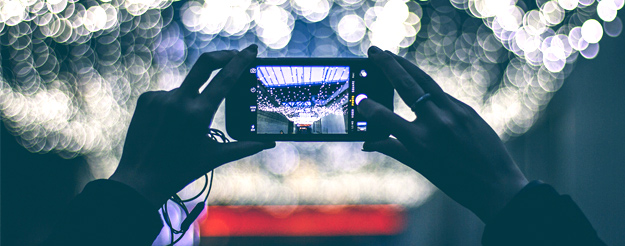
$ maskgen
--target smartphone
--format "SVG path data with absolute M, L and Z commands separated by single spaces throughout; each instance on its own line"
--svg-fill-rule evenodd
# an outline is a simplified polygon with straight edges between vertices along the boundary
M 388 131 L 366 120 L 357 110 L 357 102 L 365 98 L 373 99 L 392 110 L 394 90 L 392 86 L 380 70 L 366 58 L 258 58 L 241 76 L 237 84 L 226 97 L 226 130 L 231 137 L 238 140 L 275 141 L 361 141 L 381 139 L 389 136 Z

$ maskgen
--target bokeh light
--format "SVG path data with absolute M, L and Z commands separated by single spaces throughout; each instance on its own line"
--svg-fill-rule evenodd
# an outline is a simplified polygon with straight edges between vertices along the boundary
M 593 19 L 588 19 L 590 20 L 585 21 L 581 28 L 582 34 L 582 38 L 588 42 L 591 43 L 598 43 L 602 37 L 603 35 L 603 29 L 600 23 L 597 21 Z
M 623 24 L 620 19 L 621 18 L 616 17 L 615 20 L 608 22 L 604 22 L 604 31 L 607 35 L 611 37 L 615 37 L 619 36 L 622 31 L 623 25 Z
M 24 147 L 34 153 L 54 152 L 65 158 L 85 155 L 96 178 L 109 177 L 119 161 L 127 127 L 140 94 L 152 90 L 169 90 L 177 87 L 202 52 L 243 48 L 253 43 L 258 44 L 260 57 L 364 57 L 369 46 L 376 45 L 404 57 L 417 64 L 439 82 L 445 91 L 472 106 L 504 140 L 525 133 L 533 124 L 570 73 L 579 57 L 590 59 L 598 56 L 602 36 L 617 37 L 622 31 L 622 20 L 615 15 L 623 6 L 623 0 L 548 0 L 532 1 L 502 0 L 452 0 L 448 1 L 366 0 L 195 0 L 183 1 L 161 0 L 87 0 L 0 0 L 0 106 L 3 121 Z M 409 206 L 419 206 L 434 190 L 422 176 L 389 158 L 360 151 L 361 143 L 279 143 L 277 148 L 217 169 L 210 203 L 227 204 L 314 204 L 397 203 Z M 416 116 L 397 96 L 396 112 L 411 121 Z M 224 130 L 223 106 L 217 113 L 213 127 Z M 182 191 L 183 195 L 197 192 L 203 181 L 198 181 Z

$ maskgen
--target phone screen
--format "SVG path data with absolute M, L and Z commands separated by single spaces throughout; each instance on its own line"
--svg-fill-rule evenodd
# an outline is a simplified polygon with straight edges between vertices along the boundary
M 256 66 L 256 75 L 258 80 L 257 89 L 257 119 L 256 130 L 258 134 L 347 134 L 350 129 L 350 117 L 351 111 L 349 105 L 350 79 L 350 68 L 346 66 Z M 359 129 L 366 132 L 366 122 L 359 122 L 364 127 Z
M 371 95 L 388 103 L 388 98 L 381 97 L 385 89 L 392 102 L 392 90 L 382 81 L 375 81 L 371 74 L 372 70 L 366 59 L 306 59 L 284 58 L 282 59 L 260 59 L 242 77 L 239 83 L 248 90 L 239 90 L 228 98 L 226 103 L 227 113 L 226 121 L 229 135 L 232 130 L 241 139 L 264 139 L 294 141 L 349 141 L 366 139 L 371 128 L 366 119 L 357 113 L 357 102 Z

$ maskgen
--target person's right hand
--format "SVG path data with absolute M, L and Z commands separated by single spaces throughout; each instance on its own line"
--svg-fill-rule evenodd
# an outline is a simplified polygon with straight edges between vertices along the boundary
M 201 55 L 190 71 L 179 88 L 169 91 L 158 91 L 146 92 L 139 97 L 136 109 L 130 124 L 119 165 L 114 173 L 109 179 L 123 183 L 131 187 L 148 199 L 155 208 L 162 206 L 170 197 L 196 179 L 223 164 L 246 157 L 275 146 L 275 142 L 261 142 L 245 141 L 226 143 L 219 143 L 207 136 L 211 124 L 218 107 L 231 89 L 235 86 L 240 76 L 257 57 L 257 45 L 251 45 L 240 52 L 232 50 L 211 52 Z M 223 67 L 201 93 L 199 90 L 209 79 L 213 71 Z
M 382 105 L 370 99 L 363 99 L 358 106 L 358 111 L 369 120 L 386 128 L 396 137 L 374 142 L 364 142 L 363 151 L 377 151 L 392 157 L 419 172 L 450 197 L 476 214 L 482 221 L 487 222 L 507 204 L 528 182 L 510 156 L 499 137 L 487 123 L 469 106 L 445 93 L 432 78 L 415 65 L 404 59 L 389 52 L 384 52 L 376 47 L 370 47 L 369 52 L 369 59 L 381 69 L 407 105 L 412 105 L 427 92 L 432 97 L 419 103 L 415 109 L 418 118 L 412 122 L 407 121 Z

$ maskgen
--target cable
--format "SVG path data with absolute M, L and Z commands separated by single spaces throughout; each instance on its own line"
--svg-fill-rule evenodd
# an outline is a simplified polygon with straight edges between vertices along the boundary
M 209 186 L 207 194 L 204 200 L 204 204 L 205 203 L 207 202 L 208 194 L 210 194 L 212 187 L 213 179 L 214 175 L 214 171 L 211 171 L 210 185 Z
M 210 181 L 208 179 L 208 175 L 204 173 L 204 185 L 201 191 L 196 195 L 191 198 L 182 200 L 176 193 L 170 199 L 174 204 L 178 205 L 185 214 L 185 218 L 181 224 L 179 230 L 175 229 L 172 224 L 168 211 L 168 201 L 161 207 L 163 218 L 168 228 L 170 228 L 170 244 L 167 246 L 173 246 L 183 238 L 190 226 L 200 215 L 206 205 L 208 197 L 211 191 L 214 177 L 214 170 L 209 173 L 211 174 Z M 210 128 L 207 136 L 212 140 L 221 143 L 228 143 L 230 141 L 221 130 Z M 206 190 L 208 186 L 208 190 L 203 201 L 199 203 L 189 212 L 185 204 L 187 202 L 193 201 L 202 195 Z M 177 234 L 181 235 L 174 239 Z
M 182 200 L 182 202 L 189 202 L 194 200 L 201 196 L 201 194 L 203 194 L 207 187 L 208 182 L 208 177 L 205 173 L 204 177 L 204 181 L 205 179 L 204 185 L 202 189 L 198 194 L 193 197 L 188 199 Z M 212 179 L 213 175 L 211 171 L 211 182 L 212 184 Z M 210 191 L 209 192 L 210 194 Z

